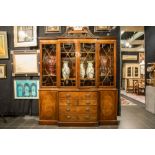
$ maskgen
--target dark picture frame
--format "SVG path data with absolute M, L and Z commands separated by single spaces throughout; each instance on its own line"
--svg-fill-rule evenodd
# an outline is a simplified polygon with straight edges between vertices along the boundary
M 61 26 L 45 26 L 45 33 L 61 33 Z
M 112 26 L 94 26 L 94 32 L 109 32 L 112 28 Z

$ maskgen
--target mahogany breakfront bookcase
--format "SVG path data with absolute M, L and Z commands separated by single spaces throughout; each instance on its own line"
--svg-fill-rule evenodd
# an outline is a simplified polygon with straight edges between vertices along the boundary
M 56 39 L 40 39 L 40 88 L 39 93 L 40 97 L 39 104 L 39 124 L 68 125 L 72 126 L 77 125 L 81 126 L 82 125 L 89 126 L 107 124 L 117 124 L 117 99 L 118 95 L 116 87 L 116 39 L 90 38 L 86 39 L 78 38 L 58 38 Z M 67 62 L 67 66 L 69 69 L 68 77 L 64 77 L 63 69 L 64 65 L 64 62 Z M 88 74 L 88 64 L 91 60 L 91 67 L 93 71 L 91 78 Z

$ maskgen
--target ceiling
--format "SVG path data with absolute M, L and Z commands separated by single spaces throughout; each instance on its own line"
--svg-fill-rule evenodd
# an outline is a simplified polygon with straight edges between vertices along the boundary
M 144 52 L 144 27 L 142 26 L 122 26 L 121 29 L 121 51 L 124 52 Z

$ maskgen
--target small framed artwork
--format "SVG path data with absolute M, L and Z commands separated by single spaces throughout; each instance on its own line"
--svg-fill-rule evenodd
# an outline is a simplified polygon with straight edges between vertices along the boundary
M 23 74 L 30 75 L 39 75 L 39 68 L 38 55 L 39 51 L 35 50 L 20 51 L 20 50 L 18 51 L 12 51 L 13 61 L 13 76 L 20 75 L 25 75 Z
M 39 97 L 38 93 L 39 87 L 39 80 L 14 80 L 14 93 L 15 99 L 38 99 Z
M 6 65 L 4 64 L 0 64 L 0 79 L 2 79 L 6 78 Z
M 45 29 L 45 33 L 61 33 L 61 26 L 46 26 Z
M 3 31 L 0 31 L 0 59 L 7 59 L 8 57 L 8 48 L 7 45 L 8 47 L 7 42 L 7 32 Z
M 122 55 L 122 60 L 132 60 L 136 61 L 137 59 L 137 55 Z
M 99 32 L 110 31 L 112 28 L 112 26 L 94 26 L 94 32 Z
M 142 63 L 145 59 L 145 53 L 144 52 L 140 52 L 139 55 L 139 63 Z
M 37 46 L 37 27 L 35 26 L 15 26 L 14 29 L 14 46 L 17 47 L 24 47 Z

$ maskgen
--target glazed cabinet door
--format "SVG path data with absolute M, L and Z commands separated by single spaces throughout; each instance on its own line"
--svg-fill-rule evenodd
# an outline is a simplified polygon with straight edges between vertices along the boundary
M 77 85 L 77 52 L 76 48 L 77 44 L 72 40 L 64 40 L 59 42 L 60 50 L 59 48 L 60 53 L 59 57 L 60 61 L 59 60 L 60 64 L 59 72 L 60 82 L 60 87 L 66 88 L 71 87 L 76 87 Z
M 80 55 L 79 53 L 80 57 L 80 65 L 79 63 L 80 69 L 80 85 L 81 89 L 83 87 L 95 87 L 96 85 L 96 61 L 97 63 L 96 58 L 96 39 L 95 41 L 91 40 L 87 41 L 85 40 L 81 40 L 78 47 L 79 47 Z
M 58 57 L 57 55 L 58 51 L 57 53 L 58 47 L 57 42 L 55 41 L 49 40 L 51 41 L 45 40 L 41 40 L 40 43 L 40 65 L 41 63 L 40 68 L 40 77 L 41 87 L 56 87 L 57 85 L 57 81 L 58 81 L 57 79 L 58 75 L 57 77 L 58 71 L 57 71 L 58 69 L 58 63 L 55 62 L 58 62 Z
M 99 81 L 98 83 L 99 87 L 114 87 L 115 89 L 116 85 L 116 41 L 112 41 L 108 42 L 104 41 L 99 41 L 98 46 L 99 50 L 98 51 L 99 62 L 98 71 L 99 69 L 98 80 Z
M 112 121 L 117 120 L 117 90 L 104 90 L 106 91 L 101 91 L 100 94 L 100 119 L 101 123 L 103 120 L 103 122 L 110 121 L 108 122 Z
M 55 124 L 57 121 L 57 106 L 56 108 L 57 104 L 57 93 L 56 91 L 44 90 L 40 90 L 40 106 L 39 104 L 40 108 L 39 107 L 40 111 L 40 124 L 44 124 L 45 121 L 46 123 L 47 124 Z

